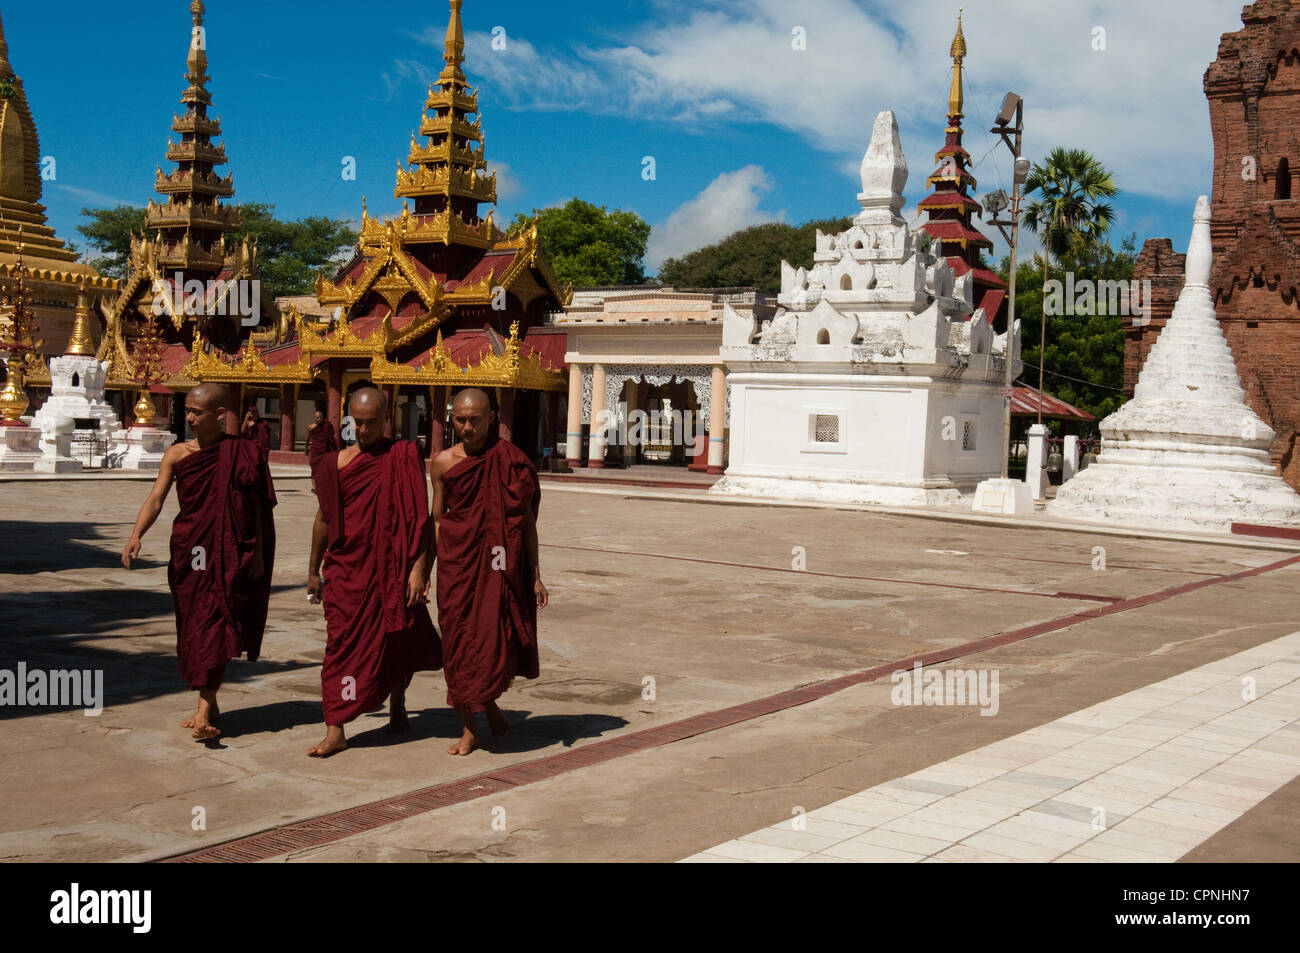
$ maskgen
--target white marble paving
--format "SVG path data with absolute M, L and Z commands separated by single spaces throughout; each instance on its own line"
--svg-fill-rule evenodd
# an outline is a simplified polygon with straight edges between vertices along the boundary
M 1298 632 L 1114 698 L 859 793 L 685 858 L 694 862 L 1174 862 L 1300 774 L 1300 636 Z

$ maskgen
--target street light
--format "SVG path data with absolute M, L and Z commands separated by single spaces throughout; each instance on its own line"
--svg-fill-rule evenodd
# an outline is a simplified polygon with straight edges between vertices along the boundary
M 1010 220 L 1000 220 L 995 216 L 1007 206 L 1006 192 L 999 190 L 985 197 L 985 207 L 994 217 L 990 221 L 999 228 L 1010 248 L 1010 272 L 1008 292 L 1009 297 L 1004 358 L 1005 366 L 1005 397 L 1003 431 L 1002 478 L 1007 479 L 1009 475 L 1009 458 L 1011 446 L 1011 410 L 1014 379 L 1012 372 L 1012 335 L 1015 319 L 1018 222 L 1020 214 L 1021 188 L 1030 171 L 1030 161 L 1021 156 L 1023 124 L 1023 102 L 1020 95 L 1009 91 L 1004 100 L 992 132 L 1000 136 L 1013 154 L 1013 190 L 1010 202 L 1011 216 Z

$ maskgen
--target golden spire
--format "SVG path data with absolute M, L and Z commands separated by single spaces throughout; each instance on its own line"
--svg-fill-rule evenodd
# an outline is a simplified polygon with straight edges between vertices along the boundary
M 953 60 L 953 77 L 950 92 L 948 114 L 950 118 L 963 116 L 963 91 L 961 73 L 963 60 L 967 52 L 966 43 L 962 29 L 961 12 L 963 8 L 959 8 L 959 17 L 957 31 L 950 49 L 950 55 Z
M 74 327 L 64 356 L 84 355 L 92 356 L 96 353 L 89 330 L 89 314 L 86 293 L 86 280 L 83 276 L 80 286 L 75 314 Z
M 0 78 L 7 78 L 13 72 L 7 60 L 8 50 L 7 43 L 4 36 L 2 21 L 0 24 Z
M 463 79 L 462 65 L 464 57 L 464 41 L 461 17 L 462 0 L 450 0 L 451 13 L 446 36 L 444 58 L 447 67 L 443 70 L 443 76 L 451 75 L 447 78 L 456 78 Z
M 192 17 L 192 27 L 190 47 L 187 57 L 188 79 L 193 86 L 202 88 L 207 81 L 206 36 L 203 26 L 204 6 L 202 0 L 193 0 L 189 7 Z

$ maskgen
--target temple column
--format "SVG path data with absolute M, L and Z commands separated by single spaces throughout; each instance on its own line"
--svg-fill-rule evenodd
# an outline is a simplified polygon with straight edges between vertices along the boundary
M 227 408 L 226 433 L 234 435 L 239 435 L 243 416 L 242 385 L 238 383 L 233 383 L 228 385 L 231 407 Z
M 606 443 L 605 426 L 605 404 L 606 372 L 603 364 L 596 363 L 592 367 L 592 388 L 589 453 L 588 468 L 599 469 L 604 467 L 604 451 Z
M 500 438 L 511 442 L 514 422 L 514 414 L 515 392 L 513 388 L 499 389 L 497 390 L 498 404 L 498 433 Z
M 582 381 L 583 377 L 582 366 L 578 364 L 569 364 L 569 380 L 566 431 L 566 461 L 570 468 L 580 467 L 582 463 Z
M 399 387 L 395 384 L 383 386 L 382 391 L 386 397 L 388 410 L 385 426 L 385 436 L 392 439 L 398 434 L 397 415 L 397 392 Z
M 342 374 L 340 366 L 332 360 L 328 367 L 328 383 L 327 418 L 337 434 L 341 434 L 343 413 L 342 404 Z
M 725 369 L 721 366 L 713 366 L 710 399 L 710 419 L 707 470 L 708 474 L 719 475 L 723 473 L 726 423 L 725 378 Z
M 292 452 L 294 441 L 294 432 L 296 420 L 296 408 L 298 384 L 283 384 L 280 389 L 280 450 L 286 452 Z
M 631 415 L 633 411 L 639 409 L 641 396 L 638 378 L 632 378 L 627 382 L 625 399 L 626 403 L 628 423 L 628 442 L 623 445 L 622 451 L 624 468 L 629 467 L 637 462 L 637 448 L 631 438 Z M 645 426 L 643 422 L 639 432 L 639 437 L 642 442 L 646 440 Z
M 445 448 L 444 420 L 446 399 L 446 388 L 442 386 L 429 387 L 430 400 L 428 446 L 430 459 Z

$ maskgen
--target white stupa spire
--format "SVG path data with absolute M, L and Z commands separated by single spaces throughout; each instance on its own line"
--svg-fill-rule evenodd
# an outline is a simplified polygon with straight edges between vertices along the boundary
M 1174 528 L 1228 530 L 1233 522 L 1300 525 L 1300 496 L 1279 478 L 1268 451 L 1276 435 L 1245 402 L 1245 393 L 1230 349 L 1217 320 L 1209 286 L 1212 259 L 1209 202 L 1203 195 L 1197 200 L 1192 234 L 1186 258 L 1186 281 L 1168 322 L 1153 345 L 1135 387 L 1134 398 L 1101 423 L 1102 451 L 1096 463 L 1065 484 L 1047 510 L 1057 515 Z

